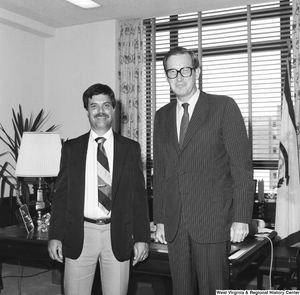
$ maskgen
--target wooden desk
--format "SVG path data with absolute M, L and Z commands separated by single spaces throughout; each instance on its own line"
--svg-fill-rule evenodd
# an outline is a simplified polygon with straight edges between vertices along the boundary
M 274 249 L 272 263 L 272 282 L 275 275 L 286 278 L 285 282 L 286 286 L 286 289 L 291 289 L 291 280 L 292 276 L 296 271 L 296 279 L 297 277 L 296 286 L 297 290 L 300 290 L 300 248 L 296 247 L 275 246 Z M 263 275 L 269 275 L 271 263 L 271 258 L 269 254 L 261 264 L 258 270 L 257 281 L 257 287 L 262 289 L 263 279 Z
M 266 235 L 253 236 L 249 236 L 243 241 L 245 242 L 240 243 L 232 244 L 240 249 L 238 251 L 229 256 L 230 272 L 230 280 L 233 280 L 244 270 L 254 261 L 260 258 L 264 259 L 265 255 L 270 253 L 271 247 L 269 239 L 273 240 L 277 234 L 277 232 L 273 231 Z
M 16 258 L 21 260 L 23 259 L 48 261 L 52 263 L 52 274 L 57 272 L 61 272 L 63 266 L 58 262 L 54 261 L 50 259 L 47 248 L 48 238 L 48 234 L 35 230 L 28 234 L 25 228 L 22 228 L 17 225 L 0 228 L 0 263 L 3 262 L 9 258 Z M 0 272 L 0 292 L 3 288 L 2 275 Z M 62 286 L 61 282 L 59 282 Z M 63 295 L 63 288 L 62 293 Z
M 230 281 L 232 281 L 255 260 L 264 254 L 270 252 L 270 241 L 264 236 L 257 237 L 255 236 L 248 236 L 243 243 L 236 243 L 232 245 L 238 249 L 236 252 L 229 256 L 230 274 Z M 145 261 L 136 265 L 136 266 L 132 268 L 131 273 L 136 273 L 152 275 L 170 276 L 170 269 L 169 265 L 167 245 L 156 243 L 151 243 L 150 248 L 149 258 Z M 267 236 L 272 240 L 277 234 L 274 230 Z
M 51 261 L 54 271 L 62 268 L 61 264 L 57 262 L 53 262 L 50 258 L 47 250 L 48 234 L 39 232 L 36 229 L 28 235 L 25 229 L 16 225 L 14 226 L 0 228 L 0 262 L 6 261 L 7 257 L 11 257 L 21 259 L 38 260 Z M 270 249 L 269 240 L 262 237 L 254 237 L 248 236 L 243 243 L 233 244 L 240 249 L 234 254 L 229 256 L 230 270 L 230 280 L 233 280 L 253 261 Z M 163 245 L 158 243 L 151 243 L 149 257 L 146 261 L 140 263 L 131 269 L 132 274 L 145 274 L 159 276 L 166 276 L 170 277 L 170 269 L 169 265 L 167 245 Z M 271 240 L 276 236 L 276 232 L 274 231 L 268 235 Z M 2 280 L 0 275 L 0 277 L 0 291 Z
M 2 257 L 6 256 L 10 257 L 31 259 L 51 261 L 47 251 L 48 235 L 47 233 L 38 232 L 36 229 L 29 234 L 27 234 L 26 228 L 22 228 L 17 225 L 0 228 L 0 254 Z

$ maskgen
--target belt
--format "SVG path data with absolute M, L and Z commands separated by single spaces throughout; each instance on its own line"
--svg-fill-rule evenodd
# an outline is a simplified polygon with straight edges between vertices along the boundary
M 92 219 L 85 217 L 84 216 L 84 221 L 92 223 L 99 225 L 102 225 L 111 223 L 111 218 L 106 218 L 96 219 Z

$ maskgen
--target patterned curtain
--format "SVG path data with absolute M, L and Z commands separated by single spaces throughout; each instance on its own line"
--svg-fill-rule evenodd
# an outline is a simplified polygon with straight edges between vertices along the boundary
M 293 0 L 293 34 L 292 39 L 293 57 L 292 62 L 294 77 L 294 82 L 295 104 L 295 117 L 297 128 L 297 136 L 298 140 L 299 156 L 300 154 L 300 137 L 299 133 L 300 129 L 300 77 L 299 79 L 300 71 L 300 51 L 299 47 L 300 37 L 300 0 Z
M 118 73 L 119 77 L 121 113 L 121 121 L 120 126 L 121 134 L 140 143 L 142 151 L 142 158 L 145 168 L 146 160 L 146 156 L 145 125 L 145 105 L 143 97 L 143 34 L 143 25 L 142 20 L 130 20 L 121 22 L 120 22 L 118 43 L 119 51 L 119 69 Z

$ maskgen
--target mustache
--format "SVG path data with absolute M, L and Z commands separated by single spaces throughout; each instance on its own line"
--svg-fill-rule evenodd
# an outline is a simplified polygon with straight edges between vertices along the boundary
M 95 115 L 94 118 L 104 117 L 105 118 L 109 118 L 109 116 L 107 114 L 103 113 L 99 113 Z

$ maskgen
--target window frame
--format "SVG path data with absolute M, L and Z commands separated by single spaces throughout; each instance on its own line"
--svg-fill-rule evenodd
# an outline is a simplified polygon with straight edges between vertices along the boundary
M 156 51 L 156 41 L 155 37 L 157 32 L 163 32 L 169 30 L 170 47 L 179 46 L 179 32 L 181 28 L 204 28 L 208 26 L 227 23 L 238 22 L 242 20 L 246 20 L 248 25 L 255 21 L 262 19 L 266 20 L 276 17 L 280 18 L 280 40 L 269 41 L 243 44 L 237 45 L 224 46 L 221 48 L 206 48 L 202 46 L 201 34 L 199 33 L 198 45 L 193 50 L 199 55 L 201 65 L 203 57 L 220 55 L 227 52 L 244 53 L 249 54 L 249 47 L 252 53 L 265 51 L 272 47 L 272 49 L 278 49 L 281 53 L 280 65 L 281 69 L 281 90 L 283 86 L 286 56 L 290 53 L 286 44 L 285 49 L 283 44 L 291 35 L 292 0 L 284 0 L 256 5 L 249 5 L 238 8 L 235 8 L 234 17 L 231 15 L 232 9 L 227 9 L 218 11 L 198 12 L 192 12 L 198 14 L 197 22 L 195 19 L 183 18 L 178 15 L 169 16 L 169 21 L 162 21 L 168 17 L 144 20 L 145 34 L 145 72 L 146 70 L 145 98 L 147 102 L 147 128 L 147 161 L 146 165 L 147 175 L 147 191 L 152 192 L 152 177 L 153 171 L 152 152 L 153 124 L 156 108 L 156 78 L 157 80 L 156 64 L 162 61 L 167 51 Z M 270 170 L 270 174 L 278 170 L 278 160 L 263 160 L 253 159 L 253 166 L 254 170 Z M 251 114 L 253 108 L 249 105 L 250 112 L 247 125 L 248 135 L 253 145 L 253 124 Z M 203 89 L 202 70 L 199 81 L 199 88 Z M 170 101 L 176 97 L 170 89 Z M 250 94 L 249 104 L 253 102 Z M 288 36 L 286 32 L 288 29 Z M 250 32 L 250 38 L 252 37 Z

